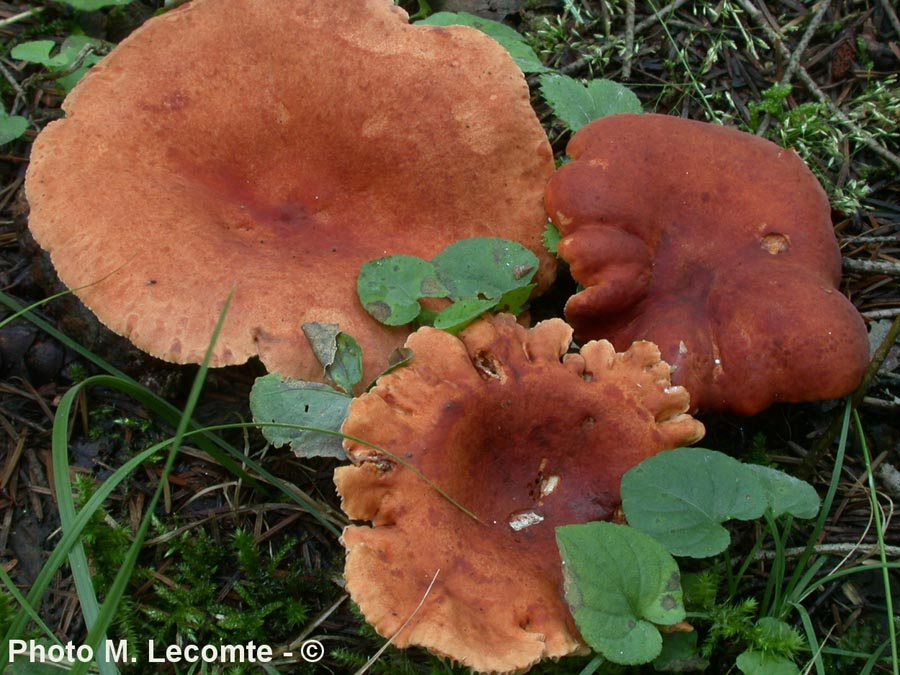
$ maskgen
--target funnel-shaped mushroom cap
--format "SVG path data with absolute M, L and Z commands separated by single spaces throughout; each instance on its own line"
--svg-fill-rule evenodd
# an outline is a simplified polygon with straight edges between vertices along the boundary
M 322 372 L 300 330 L 304 321 L 334 322 L 363 343 L 368 375 L 380 373 L 392 348 L 401 344 L 408 331 L 383 327 L 366 314 L 356 298 L 356 277 L 363 262 L 393 253 L 431 257 L 455 240 L 475 236 L 494 236 L 520 241 L 543 258 L 536 281 L 546 288 L 554 265 L 539 243 L 546 219 L 542 203 L 543 187 L 554 169 L 550 146 L 530 104 L 525 79 L 504 48 L 477 30 L 461 27 L 413 26 L 391 0 L 197 0 L 146 23 L 89 73 L 65 101 L 67 119 L 50 124 L 35 142 L 26 184 L 34 237 L 49 251 L 62 280 L 73 289 L 101 281 L 76 291 L 105 324 L 151 354 L 177 362 L 201 361 L 222 305 L 233 286 L 236 292 L 212 365 L 239 363 L 258 353 L 270 371 L 310 379 Z
M 753 414 L 778 401 L 802 401 L 838 397 L 857 387 L 868 362 L 868 342 L 863 320 L 850 302 L 838 290 L 842 261 L 831 223 L 829 203 L 818 181 L 794 152 L 755 136 L 723 127 L 663 115 L 615 115 L 593 122 L 574 135 L 567 150 L 572 159 L 549 182 L 544 203 L 563 236 L 558 250 L 585 289 L 568 300 L 565 313 L 579 339 L 609 338 L 619 350 L 642 338 L 658 343 L 663 358 L 673 366 L 673 382 L 687 387 L 695 408 Z
M 384 637 L 395 635 L 395 646 L 421 645 L 482 672 L 518 672 L 540 661 L 585 650 L 564 599 L 562 571 L 554 530 L 560 525 L 612 518 L 620 502 L 620 479 L 626 470 L 660 451 L 692 443 L 703 435 L 703 425 L 684 413 L 690 401 L 684 388 L 670 386 L 669 369 L 652 343 L 637 343 L 625 353 L 616 353 L 607 341 L 588 343 L 579 353 L 567 356 L 572 328 L 555 318 L 526 331 L 507 314 L 477 322 L 457 336 L 422 327 L 406 342 L 415 355 L 409 365 L 379 378 L 377 386 L 353 402 L 343 432 L 382 448 L 390 457 L 363 443 L 344 441 L 354 466 L 338 468 L 335 478 L 345 512 L 353 519 L 370 521 L 373 527 L 351 526 L 344 530 L 347 588 L 369 621 Z M 477 522 L 437 491 L 435 485 L 478 518 Z M 441 570 L 420 609 L 414 614 L 437 571 Z

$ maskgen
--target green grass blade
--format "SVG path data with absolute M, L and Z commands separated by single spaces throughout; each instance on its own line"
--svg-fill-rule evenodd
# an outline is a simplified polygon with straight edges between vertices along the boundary
M 853 409 L 852 399 L 848 397 L 846 401 L 839 441 L 830 483 L 814 527 L 807 540 L 806 546 L 799 558 L 783 595 L 787 602 L 794 601 L 806 594 L 806 588 L 798 586 L 800 580 L 804 577 L 804 573 L 819 541 L 830 513 L 840 482 L 840 477 L 843 467 L 851 416 Z
M 760 611 L 761 615 L 782 618 L 782 598 L 781 593 L 783 586 L 786 568 L 785 547 L 785 539 L 790 528 L 789 523 L 785 530 L 785 536 L 781 534 L 778 524 L 770 511 L 768 509 L 764 516 L 767 526 L 771 533 L 775 548 L 774 554 Z
M 869 657 L 859 675 L 870 675 L 878 664 L 882 654 L 892 641 L 890 639 L 883 642 Z
M 869 449 L 858 413 L 854 412 L 854 421 L 861 447 L 865 463 L 870 500 L 874 519 L 879 550 L 879 555 L 882 566 L 882 572 L 886 609 L 886 620 L 891 650 L 891 665 L 893 675 L 900 675 L 900 660 L 898 660 L 898 650 L 891 584 L 889 571 L 887 567 L 887 556 L 885 548 L 883 514 L 877 498 L 877 494 Z
M 143 404 L 168 423 L 174 425 L 178 423 L 182 411 L 147 389 L 135 380 L 108 362 L 81 345 L 30 311 L 34 307 L 42 303 L 26 307 L 0 290 L 0 301 L 15 312 L 15 316 L 20 316 L 34 324 L 38 328 L 111 375 L 146 392 L 146 396 L 141 398 Z M 196 444 L 211 456 L 232 474 L 240 477 L 248 483 L 265 494 L 267 491 L 242 470 L 239 464 L 235 464 L 228 455 L 241 454 L 238 450 L 216 436 L 202 436 L 195 439 Z M 201 428 L 196 424 L 191 424 L 195 428 Z
M 70 529 L 77 516 L 69 473 L 69 449 L 68 444 L 69 422 L 72 411 L 77 401 L 77 394 L 83 390 L 77 386 L 69 391 L 62 399 L 56 413 L 52 434 L 52 462 L 54 470 L 57 504 L 63 530 Z M 79 538 L 72 546 L 68 558 L 70 567 L 81 607 L 82 615 L 88 628 L 95 624 L 100 611 L 91 576 L 89 562 L 82 543 Z M 115 675 L 118 671 L 114 664 L 108 663 L 102 655 L 102 649 L 96 659 L 101 675 Z
M 44 633 L 46 637 L 57 644 L 62 644 L 53 631 L 46 624 L 22 594 L 2 565 L 0 565 L 0 581 L 2 581 L 7 591 L 19 604 L 27 615 Z
M 24 600 L 23 611 L 16 616 L 0 644 L 0 663 L 8 663 L 9 640 L 23 637 L 28 621 L 46 591 L 49 587 L 57 571 L 65 562 L 69 553 L 78 540 L 83 530 L 95 512 L 121 483 L 141 464 L 171 444 L 170 439 L 144 450 L 124 464 L 101 484 L 93 495 L 78 513 L 70 529 L 64 531 L 61 539 L 43 566 Z M 110 376 L 95 376 L 107 380 L 118 381 Z
M 93 624 L 88 624 L 89 630 L 84 642 L 97 652 L 102 639 L 114 619 L 135 567 L 157 505 L 161 499 L 165 485 L 170 474 L 183 439 L 189 427 L 206 378 L 214 346 L 220 333 L 232 299 L 233 291 L 226 300 L 210 341 L 204 360 L 199 369 L 194 381 L 166 458 L 159 482 L 149 503 L 123 563 L 112 584 Z M 88 671 L 89 663 L 77 662 L 72 669 L 72 675 L 82 675 Z M 58 415 L 55 422 L 61 422 L 61 427 L 67 427 L 67 420 Z M 54 436 L 57 429 L 54 424 Z
M 817 675 L 826 675 L 824 664 L 821 654 L 822 650 L 817 637 L 815 627 L 810 616 L 804 607 L 798 603 L 793 605 L 800 617 L 812 655 L 812 660 L 816 669 Z

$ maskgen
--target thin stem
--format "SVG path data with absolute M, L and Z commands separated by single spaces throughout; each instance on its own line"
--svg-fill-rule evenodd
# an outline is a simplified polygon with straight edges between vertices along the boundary
M 877 498 L 877 490 L 875 485 L 871 459 L 864 432 L 858 413 L 854 412 L 854 420 L 865 462 L 870 499 L 872 506 L 878 543 L 880 550 L 880 558 L 882 565 L 882 574 L 885 593 L 886 614 L 891 651 L 892 673 L 896 675 L 900 672 L 900 659 L 898 659 L 898 649 L 890 576 L 887 566 L 887 555 L 884 544 L 884 529 L 883 514 Z

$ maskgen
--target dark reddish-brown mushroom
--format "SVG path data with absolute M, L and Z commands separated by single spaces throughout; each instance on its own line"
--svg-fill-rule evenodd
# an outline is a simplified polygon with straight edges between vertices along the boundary
M 526 330 L 507 314 L 474 323 L 458 336 L 423 327 L 406 341 L 414 355 L 410 364 L 381 377 L 374 389 L 353 401 L 343 432 L 366 442 L 344 441 L 352 466 L 338 468 L 335 478 L 345 512 L 354 520 L 371 521 L 371 526 L 348 526 L 342 537 L 347 550 L 345 573 L 348 590 L 374 628 L 398 646 L 421 645 L 482 672 L 521 672 L 543 658 L 555 658 L 586 649 L 564 599 L 561 562 L 555 541 L 556 526 L 615 517 L 620 501 L 619 483 L 626 470 L 660 451 L 692 443 L 703 435 L 703 426 L 685 413 L 690 401 L 684 388 L 670 386 L 669 369 L 653 344 L 641 342 L 618 354 L 607 341 L 587 343 L 577 354 L 569 354 L 572 329 L 558 318 Z
M 547 186 L 545 204 L 563 237 L 558 250 L 585 289 L 568 300 L 565 313 L 579 339 L 607 338 L 620 350 L 641 338 L 658 343 L 664 359 L 673 365 L 673 381 L 689 389 L 693 406 L 703 411 L 728 410 L 751 415 L 778 401 L 800 401 L 838 397 L 857 387 L 869 359 L 865 325 L 855 308 L 839 291 L 841 257 L 831 225 L 829 203 L 817 180 L 796 154 L 761 138 L 727 128 L 663 115 L 614 115 L 594 122 L 574 135 L 567 150 L 573 161 L 560 169 Z
M 257 353 L 270 370 L 311 380 L 322 373 L 300 329 L 305 321 L 336 323 L 363 343 L 369 377 L 384 369 L 389 351 L 402 343 L 408 331 L 379 325 L 359 306 L 354 285 L 360 266 L 367 260 L 400 253 L 431 257 L 453 241 L 472 236 L 495 236 L 520 241 L 542 257 L 536 281 L 546 288 L 554 265 L 539 243 L 546 219 L 542 205 L 543 186 L 554 168 L 549 143 L 529 104 L 529 90 L 520 71 L 502 47 L 477 30 L 464 27 L 411 26 L 405 13 L 389 0 L 197 0 L 147 22 L 90 72 L 65 101 L 66 119 L 50 124 L 35 142 L 26 184 L 34 236 L 50 253 L 60 276 L 108 326 L 152 354 L 177 362 L 201 361 L 224 300 L 234 288 L 232 307 L 213 355 L 213 365 L 240 363 Z

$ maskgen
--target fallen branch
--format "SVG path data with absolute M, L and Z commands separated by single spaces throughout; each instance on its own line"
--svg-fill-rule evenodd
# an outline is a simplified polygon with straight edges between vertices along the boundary
M 860 260 L 844 258 L 843 263 L 844 269 L 849 271 L 885 274 L 893 276 L 900 276 L 900 262 L 869 260 Z

